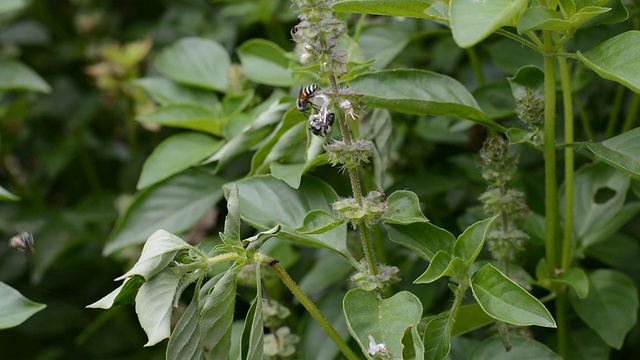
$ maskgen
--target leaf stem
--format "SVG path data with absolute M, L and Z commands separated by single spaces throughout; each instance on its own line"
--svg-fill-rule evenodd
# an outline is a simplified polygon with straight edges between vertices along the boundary
M 265 256 L 261 261 L 265 261 L 269 265 L 284 284 L 305 308 L 309 313 L 318 323 L 337 346 L 345 357 L 350 360 L 358 360 L 359 358 L 341 337 L 324 316 L 317 307 L 298 286 L 289 275 L 284 268 L 278 264 L 277 260 Z
M 573 209 L 574 187 L 574 147 L 567 147 L 564 149 L 565 155 L 565 208 L 563 245 L 561 259 L 561 267 L 565 270 L 569 268 L 571 257 L 571 246 L 573 234 Z M 559 58 L 558 59 L 559 70 L 561 81 L 564 112 L 565 143 L 572 143 L 574 140 L 574 123 L 572 97 L 569 71 L 566 58 Z
M 523 38 L 506 30 L 502 29 L 497 29 L 496 33 L 516 41 L 536 51 L 536 52 L 540 52 L 540 48 L 534 43 Z
M 634 122 L 639 110 L 640 106 L 640 95 L 634 92 L 632 98 L 629 108 L 628 112 L 623 125 L 621 133 L 627 132 L 633 128 Z
M 616 91 L 611 110 L 607 126 L 605 133 L 605 139 L 612 137 L 615 131 L 623 99 L 624 99 L 625 87 L 621 84 L 619 84 Z
M 589 119 L 587 114 L 578 97 L 576 93 L 574 102 L 575 102 L 579 117 L 582 126 L 584 130 L 586 136 L 589 141 L 593 141 L 594 140 L 594 136 L 593 131 L 589 123 Z
M 471 47 L 466 49 L 470 62 L 472 68 L 478 80 L 479 85 L 481 86 L 485 84 L 485 80 L 480 63 L 478 59 L 477 52 L 476 52 L 474 47 Z
M 544 59 L 545 99 L 544 147 L 545 175 L 545 212 L 546 238 L 545 245 L 547 264 L 551 270 L 556 269 L 556 241 L 555 236 L 558 223 L 558 209 L 557 190 L 555 140 L 555 112 L 556 92 L 555 68 L 554 57 L 552 54 L 545 52 Z M 550 31 L 543 31 L 543 35 L 545 50 L 552 51 L 553 45 Z
M 458 285 L 453 304 L 450 311 L 449 316 L 448 324 L 449 334 L 451 334 L 456 321 L 457 316 L 459 312 L 460 307 L 465 294 L 470 284 L 470 281 L 468 277 L 463 278 L 465 279 L 461 279 Z

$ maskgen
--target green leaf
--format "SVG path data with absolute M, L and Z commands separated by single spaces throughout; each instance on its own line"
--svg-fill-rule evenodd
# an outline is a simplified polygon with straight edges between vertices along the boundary
M 371 67 L 375 69 L 383 69 L 397 56 L 402 52 L 409 42 L 409 37 L 407 33 L 398 29 L 384 25 L 375 25 L 366 27 L 362 31 L 358 43 L 361 49 L 365 59 L 375 59 L 375 63 Z
M 518 360 L 525 359 L 548 360 L 563 360 L 560 356 L 555 353 L 545 345 L 541 343 L 524 336 L 511 334 L 510 339 L 513 347 L 510 351 L 506 352 L 499 336 L 495 336 L 484 341 L 474 351 L 470 358 L 477 360 Z
M 414 283 L 419 284 L 434 282 L 444 276 L 448 276 L 459 277 L 464 274 L 466 269 L 464 261 L 458 257 L 453 257 L 448 253 L 441 250 L 434 255 L 426 271 L 415 280 Z
M 480 305 L 476 303 L 460 307 L 452 331 L 451 336 L 461 335 L 467 333 L 484 326 L 495 323 L 495 319 L 486 314 Z
M 3 0 L 0 4 L 0 14 L 19 10 L 24 8 L 27 4 L 25 0 Z
M 282 164 L 274 162 L 270 164 L 270 169 L 273 177 L 286 182 L 291 187 L 295 189 L 299 188 L 302 177 L 306 172 L 318 166 L 324 165 L 328 163 L 328 156 L 326 153 L 319 155 L 312 160 L 308 161 L 304 164 Z
M 163 270 L 174 258 L 178 251 L 190 248 L 192 246 L 176 236 L 164 230 L 161 229 L 156 231 L 149 237 L 144 246 L 140 257 L 133 267 L 129 271 L 114 280 L 122 280 L 135 275 L 139 275 L 143 277 L 148 281 L 156 274 Z
M 399 225 L 385 224 L 390 240 L 394 242 L 402 245 L 412 250 L 418 255 L 427 261 L 431 261 L 432 257 L 439 251 L 442 250 L 448 253 L 452 253 L 455 242 L 455 237 L 446 230 L 438 227 L 430 223 L 413 223 L 409 225 Z
M 589 292 L 589 281 L 584 271 L 580 268 L 570 268 L 564 272 L 556 278 L 549 279 L 553 283 L 563 285 L 567 285 L 573 288 L 580 299 L 586 298 Z
M 5 91 L 13 91 L 22 90 L 39 92 L 44 93 L 49 93 L 51 90 L 50 86 L 35 72 L 30 68 L 19 61 L 11 60 L 0 60 L 0 90 Z
M 384 108 L 404 113 L 420 115 L 441 115 L 467 119 L 500 131 L 505 131 L 503 127 L 489 119 L 481 110 L 473 97 L 464 86 L 454 79 L 447 76 L 432 72 L 420 70 L 404 69 L 400 70 L 387 70 L 361 75 L 352 80 L 351 84 L 353 88 L 365 94 L 363 98 L 367 105 L 378 108 Z
M 192 132 L 186 132 L 173 135 L 169 137 L 159 144 L 149 156 L 145 162 L 137 185 L 137 189 L 142 189 L 166 179 L 190 167 L 195 165 L 212 154 L 220 148 L 223 142 L 204 134 Z
M 499 38 L 488 47 L 492 62 L 501 69 L 510 74 L 515 74 L 518 70 L 524 66 L 533 66 L 543 69 L 543 56 L 536 51 L 517 42 L 510 39 L 503 38 Z
M 248 79 L 257 83 L 273 86 L 289 87 L 293 85 L 293 81 L 291 73 L 288 69 L 290 60 L 286 56 L 284 50 L 274 43 L 270 41 L 262 39 L 252 39 L 245 42 L 241 45 L 236 50 L 242 66 L 242 71 Z
M 485 238 L 488 233 L 491 226 L 497 217 L 496 215 L 494 217 L 477 222 L 466 229 L 457 239 L 453 251 L 453 256 L 461 258 L 466 264 L 467 269 L 473 263 L 480 252 L 484 243 Z
M 0 186 L 0 201 L 19 201 L 20 199 L 21 198 L 11 193 L 4 188 L 5 187 Z
M 361 348 L 364 354 L 368 354 L 369 335 L 372 335 L 376 343 L 384 343 L 392 358 L 402 358 L 402 336 L 408 327 L 417 325 L 422 315 L 422 305 L 417 297 L 410 292 L 402 291 L 386 299 L 380 299 L 373 294 L 361 289 L 352 289 L 344 296 L 343 307 L 350 332 Z
M 170 323 L 172 310 L 172 306 L 181 275 L 174 273 L 170 268 L 165 268 L 152 277 L 141 286 L 136 297 L 136 311 L 141 326 L 149 338 L 145 346 L 152 346 L 170 336 Z
M 112 307 L 136 302 L 135 301 L 135 297 L 140 287 L 145 281 L 144 277 L 135 274 L 134 276 L 126 278 L 120 286 L 101 299 L 85 307 L 87 308 L 104 309 L 108 309 Z
M 550 30 L 565 34 L 571 29 L 572 25 L 568 20 L 561 19 L 559 14 L 554 10 L 547 7 L 540 7 L 534 6 L 526 9 L 518 21 L 517 28 L 518 34 L 523 34 L 529 31 L 540 30 Z
M 242 360 L 263 360 L 264 327 L 263 312 L 262 283 L 260 271 L 261 266 L 256 266 L 255 274 L 256 278 L 256 296 L 247 314 L 244 325 L 243 331 L 241 348 Z
M 593 152 L 601 160 L 637 180 L 640 180 L 640 152 L 637 147 L 640 140 L 640 128 L 639 127 L 599 143 L 588 143 L 587 148 Z
M 514 116 L 515 114 L 515 103 L 507 81 L 503 79 L 490 83 L 485 84 L 480 86 L 473 91 L 473 95 L 484 113 L 493 120 L 502 119 Z
M 640 49 L 637 45 L 640 41 L 640 31 L 635 30 L 626 32 L 609 39 L 588 51 L 584 53 L 577 51 L 578 57 L 585 65 L 604 78 L 618 82 L 628 87 L 635 92 L 640 93 Z
M 488 0 L 484 1 L 464 0 L 451 0 L 450 5 L 450 15 L 451 19 L 450 23 L 454 40 L 461 48 L 468 48 L 478 43 L 486 38 L 497 30 L 504 26 L 512 26 L 516 24 L 519 17 L 527 7 L 528 0 Z
M 155 231 L 161 228 L 172 233 L 177 233 L 187 230 L 192 226 L 216 203 L 222 198 L 221 186 L 225 180 L 204 172 L 190 169 L 143 190 L 137 194 L 124 214 L 120 218 L 105 247 L 103 253 L 106 256 L 128 246 L 141 244 Z
M 196 105 L 207 109 L 213 111 L 219 106 L 219 101 L 213 92 L 196 88 L 180 85 L 168 79 L 157 77 L 134 79 L 132 83 L 146 91 L 153 100 L 164 106 L 170 105 L 185 104 Z
M 430 19 L 434 18 L 425 13 L 430 5 L 427 1 L 404 0 L 339 0 L 334 2 L 332 7 L 334 11 L 339 12 L 360 13 L 377 15 L 400 16 L 421 18 Z
M 522 144 L 527 144 L 531 146 L 537 146 L 535 139 L 535 137 L 538 133 L 538 131 L 530 131 L 518 128 L 509 128 L 506 133 L 506 135 L 509 140 L 509 145 Z
M 424 356 L 425 350 L 424 345 L 419 333 L 417 326 L 410 326 L 405 332 L 402 338 L 403 350 L 402 359 L 424 360 Z
M 430 360 L 445 360 L 451 349 L 451 337 L 449 329 L 449 324 L 450 312 L 448 311 L 432 317 L 426 327 L 424 335 L 425 359 Z
M 188 104 L 179 104 L 175 105 L 170 105 L 159 108 L 153 112 L 136 117 L 136 121 L 154 123 L 167 126 L 202 131 L 210 133 L 218 136 L 222 136 L 222 129 L 225 120 L 206 108 L 198 105 Z
M 394 191 L 388 198 L 387 201 L 389 208 L 383 217 L 383 222 L 390 224 L 400 224 L 404 225 L 419 222 L 428 222 L 428 220 L 421 211 L 418 196 L 413 192 L 404 190 Z
M 255 115 L 251 122 L 225 144 L 212 156 L 204 161 L 207 163 L 218 161 L 218 170 L 232 161 L 238 155 L 252 148 L 266 139 L 272 132 L 277 123 L 281 121 L 284 111 L 291 107 L 289 103 L 279 103 L 279 99 L 273 98 L 264 103 L 266 108 Z
M 639 302 L 636 286 L 630 278 L 623 274 L 614 270 L 602 269 L 589 274 L 589 295 L 581 301 L 573 292 L 569 293 L 570 301 L 578 316 L 610 346 L 616 349 L 620 349 L 628 332 L 632 329 L 636 322 Z
M 298 232 L 305 234 L 320 234 L 335 228 L 344 223 L 333 215 L 333 214 L 323 210 L 316 209 L 309 212 L 304 218 L 302 226 L 296 229 Z
M 611 348 L 592 330 L 585 326 L 576 330 L 574 326 L 569 333 L 569 339 L 567 353 L 567 358 L 574 360 L 592 360 L 601 359 L 603 360 L 610 359 Z
M 496 319 L 513 325 L 524 326 L 536 325 L 538 326 L 555 328 L 556 324 L 552 316 L 542 303 L 526 291 L 504 275 L 497 269 L 490 264 L 486 264 L 472 277 L 471 284 L 474 296 L 484 311 L 490 316 Z
M 231 326 L 233 321 L 236 290 L 236 280 L 238 272 L 245 266 L 242 262 L 236 262 L 215 285 L 212 291 L 208 293 L 205 299 L 200 312 L 201 317 L 199 327 L 201 342 L 205 359 L 210 360 L 227 360 L 230 347 Z
M 227 196 L 227 214 L 224 225 L 224 233 L 226 240 L 228 240 L 230 246 L 241 244 L 241 219 L 239 203 L 239 192 L 238 187 L 234 182 Z
M 619 220 L 627 220 L 640 209 L 637 205 L 630 216 L 621 216 L 630 182 L 630 178 L 601 163 L 583 166 L 575 175 L 574 184 L 574 193 L 573 212 L 574 216 L 573 233 L 580 247 L 587 247 L 604 240 L 625 224 Z M 564 193 L 561 193 L 560 206 L 564 206 Z
M 332 285 L 340 283 L 353 272 L 351 264 L 338 254 L 328 249 L 318 249 L 315 255 L 316 259 L 311 268 L 304 273 L 304 277 L 300 280 L 298 284 L 301 290 L 309 296 L 313 297 L 321 294 Z
M 155 68 L 165 76 L 179 83 L 192 86 L 213 90 L 226 91 L 228 86 L 228 74 L 231 63 L 229 55 L 227 51 L 223 46 L 212 40 L 202 38 L 191 37 L 181 39 L 163 50 L 157 58 L 154 63 Z
M 278 237 L 301 244 L 328 248 L 338 252 L 354 264 L 353 259 L 347 250 L 346 243 L 346 225 L 341 225 L 322 234 L 301 234 L 295 230 L 302 224 L 307 213 L 315 209 L 331 212 L 331 205 L 338 197 L 334 190 L 322 181 L 312 177 L 304 177 L 298 190 L 293 189 L 285 183 L 270 176 L 256 176 L 243 179 L 236 183 L 239 189 L 240 209 L 243 220 L 260 230 L 266 230 L 281 224 L 282 229 Z M 229 192 L 229 186 L 224 186 L 225 193 Z
M 204 350 L 200 326 L 200 310 L 202 306 L 200 299 L 204 297 L 209 290 L 222 278 L 223 274 L 220 274 L 208 280 L 201 288 L 198 281 L 192 300 L 178 321 L 169 339 L 166 354 L 166 359 L 202 359 Z
M 5 329 L 17 326 L 38 312 L 44 309 L 47 305 L 34 302 L 24 297 L 16 290 L 3 282 L 0 282 L 0 329 Z
M 267 172 L 273 162 L 280 160 L 288 153 L 298 148 L 306 137 L 306 131 L 307 123 L 296 109 L 292 108 L 287 111 L 284 115 L 281 123 L 277 128 L 274 135 L 259 148 L 254 155 L 251 162 L 251 170 L 249 175 L 261 174 Z

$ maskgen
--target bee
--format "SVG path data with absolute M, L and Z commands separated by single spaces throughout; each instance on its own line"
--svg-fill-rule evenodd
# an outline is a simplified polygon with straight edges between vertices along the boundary
M 328 112 L 326 107 L 323 107 L 318 114 L 314 114 L 309 117 L 310 129 L 314 135 L 321 137 L 325 136 L 329 133 L 334 122 L 334 114 Z
M 315 107 L 313 103 L 309 100 L 314 96 L 317 95 L 318 90 L 318 86 L 314 84 L 301 87 L 297 101 L 297 107 L 298 111 L 303 112 L 308 111 L 310 103 L 312 107 Z
M 9 246 L 15 248 L 19 251 L 23 253 L 30 253 L 34 251 L 34 242 L 32 234 L 27 232 L 23 232 L 12 237 L 9 241 Z

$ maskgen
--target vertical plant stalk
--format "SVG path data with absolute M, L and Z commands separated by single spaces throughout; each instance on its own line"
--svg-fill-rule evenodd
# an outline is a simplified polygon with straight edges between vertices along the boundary
M 481 65 L 478 58 L 477 53 L 473 47 L 471 47 L 466 49 L 467 54 L 469 58 L 471 66 L 477 79 L 480 86 L 484 85 L 485 84 L 485 80 Z
M 465 294 L 470 284 L 470 280 L 466 275 L 464 279 L 460 279 L 455 296 L 453 304 L 450 311 L 448 322 L 448 328 L 449 334 L 451 334 L 456 321 L 457 316 Z
M 345 357 L 350 360 L 358 360 L 359 358 L 340 336 L 323 315 L 317 307 L 298 286 L 284 269 L 279 265 L 275 259 L 263 259 L 269 265 L 284 284 L 305 308 L 309 313 L 318 323 L 337 346 Z
M 556 230 L 558 226 L 558 209 L 556 167 L 555 138 L 555 114 L 556 90 L 555 69 L 552 39 L 549 31 L 543 31 L 544 47 L 544 70 L 545 92 L 545 104 L 544 143 L 545 179 L 545 229 L 546 233 L 545 248 L 547 263 L 552 272 L 556 267 Z
M 638 114 L 638 110 L 640 109 L 640 95 L 634 92 L 633 94 L 630 106 L 622 128 L 622 133 L 626 132 L 632 129 L 634 124 L 635 119 Z
M 605 133 L 605 139 L 612 137 L 615 131 L 615 128 L 617 124 L 617 120 L 620 114 L 621 105 L 624 98 L 625 88 L 623 85 L 619 84 L 616 91 L 608 122 L 607 127 Z
M 364 222 L 360 222 L 358 227 L 364 255 L 369 268 L 369 272 L 374 276 L 378 274 L 377 261 L 375 254 L 375 249 L 370 231 Z M 348 168 L 348 173 L 354 198 L 361 208 L 363 205 L 363 198 L 359 176 L 356 168 Z M 348 146 L 352 144 L 351 134 L 347 124 L 346 114 L 336 106 L 336 113 L 344 143 Z M 333 98 L 334 104 L 338 103 L 339 90 L 335 76 L 332 72 L 328 77 Z

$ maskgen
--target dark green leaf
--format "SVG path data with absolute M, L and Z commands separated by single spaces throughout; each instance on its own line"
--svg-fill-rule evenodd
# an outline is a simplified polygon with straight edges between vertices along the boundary
M 421 211 L 418 196 L 413 192 L 404 190 L 394 191 L 388 198 L 387 201 L 389 208 L 383 217 L 383 221 L 388 224 L 401 224 L 405 225 L 417 222 L 428 222 L 428 220 Z
M 302 226 L 296 229 L 298 231 L 303 234 L 320 234 L 332 229 L 344 223 L 333 215 L 333 214 L 323 210 L 316 209 L 309 212 L 304 218 Z
M 321 294 L 332 285 L 342 282 L 353 270 L 350 263 L 338 254 L 328 249 L 318 249 L 316 256 L 316 260 L 310 270 L 306 271 L 303 278 L 300 281 L 298 285 L 308 296 L 312 297 L 317 294 Z
M 155 123 L 166 126 L 189 129 L 207 132 L 218 136 L 222 136 L 222 129 L 225 120 L 206 108 L 198 105 L 188 104 L 178 104 L 176 105 L 170 105 L 160 108 L 153 112 L 137 117 L 136 121 Z
M 228 86 L 228 72 L 231 64 L 229 56 L 226 49 L 215 41 L 208 39 L 191 37 L 181 39 L 169 47 L 165 48 L 160 54 L 154 63 L 155 68 L 165 76 L 179 83 L 212 90 L 226 91 Z
M 573 288 L 577 295 L 580 299 L 584 299 L 588 295 L 589 291 L 589 281 L 584 271 L 580 268 L 570 268 L 556 278 L 549 280 L 553 283 L 565 285 L 568 285 Z
M 560 356 L 555 353 L 545 345 L 541 343 L 524 336 L 511 334 L 510 339 L 513 346 L 510 352 L 506 352 L 500 338 L 496 336 L 486 340 L 477 347 L 470 357 L 475 360 L 520 360 L 525 359 L 548 360 L 563 360 Z
M 0 329 L 5 329 L 17 326 L 38 312 L 44 309 L 46 305 L 34 302 L 22 296 L 19 292 L 3 282 L 0 282 Z
M 178 233 L 188 229 L 194 224 L 216 203 L 222 198 L 222 186 L 224 180 L 201 171 L 195 170 L 188 170 L 143 190 L 134 199 L 125 213 L 119 220 L 104 249 L 103 254 L 108 255 L 125 247 L 140 244 L 156 230 L 163 229 L 173 233 Z
M 587 247 L 605 239 L 616 231 L 623 225 L 619 220 L 627 220 L 640 209 L 637 205 L 628 216 L 621 216 L 630 182 L 630 178 L 601 163 L 597 163 L 585 166 L 576 172 L 574 182 L 574 200 L 573 212 L 574 216 L 573 231 L 580 247 Z M 564 206 L 564 194 L 561 194 L 561 206 Z
M 500 131 L 506 130 L 501 126 L 495 123 L 484 115 L 473 97 L 464 86 L 454 79 L 447 76 L 427 71 L 405 69 L 403 70 L 387 70 L 361 75 L 352 80 L 351 84 L 356 90 L 364 93 L 364 101 L 370 106 L 378 108 L 385 108 L 405 113 L 421 115 L 441 115 L 467 119 Z
M 620 349 L 627 334 L 636 323 L 639 301 L 636 287 L 632 280 L 622 273 L 612 270 L 602 269 L 595 271 L 589 275 L 589 295 L 584 299 L 580 300 L 573 292 L 569 293 L 572 305 L 579 317 L 605 341 L 611 347 Z
M 476 303 L 460 307 L 452 331 L 451 336 L 461 335 L 467 333 L 484 326 L 495 323 L 495 319 L 486 314 L 480 305 Z
M 567 353 L 567 358 L 574 360 L 606 360 L 610 359 L 611 348 L 592 330 L 586 326 L 577 329 L 572 325 L 572 329 L 569 333 L 569 339 Z
M 549 312 L 542 303 L 526 291 L 504 275 L 497 269 L 490 264 L 486 264 L 476 273 L 472 279 L 471 284 L 474 296 L 480 305 L 487 314 L 492 317 L 510 324 L 521 326 L 527 326 L 534 325 L 546 327 L 556 327 L 555 321 Z
M 640 140 L 640 127 L 614 137 L 599 143 L 588 143 L 587 148 L 592 151 L 595 155 L 603 161 L 637 180 L 640 180 L 640 152 L 637 147 Z
M 628 87 L 634 91 L 640 94 L 640 47 L 636 46 L 640 41 L 640 31 L 635 30 L 626 32 L 609 39 L 590 50 L 584 53 L 578 51 L 577 54 L 580 60 L 588 67 L 604 78 L 618 82 Z
M 456 240 L 454 236 L 446 230 L 438 227 L 430 223 L 414 223 L 409 225 L 397 225 L 385 224 L 390 240 L 394 242 L 402 245 L 414 251 L 417 255 L 430 262 L 432 258 L 438 251 L 442 250 L 448 253 L 453 253 L 453 248 Z
M 426 327 L 424 335 L 425 359 L 430 360 L 444 360 L 449 353 L 451 348 L 451 344 L 450 342 L 451 338 L 449 328 L 449 322 L 450 314 L 448 311 L 437 315 L 430 320 Z
M 299 228 L 308 212 L 315 209 L 331 212 L 331 205 L 338 197 L 334 190 L 325 183 L 313 177 L 304 177 L 298 190 L 293 189 L 285 183 L 270 176 L 256 176 L 243 179 L 236 183 L 239 189 L 240 207 L 243 220 L 261 230 L 265 230 L 281 224 L 282 229 L 278 237 L 306 245 L 325 247 L 339 252 L 349 260 L 354 262 L 346 247 L 346 225 L 341 225 L 322 234 L 300 234 L 295 229 Z M 231 190 L 226 185 L 225 192 Z
M 522 12 L 527 8 L 528 0 L 496 0 L 479 2 L 472 0 L 452 0 L 450 4 L 451 27 L 453 38 L 460 47 L 465 48 L 473 46 L 486 38 L 500 28 L 504 26 L 514 26 Z
M 291 74 L 288 69 L 289 64 L 289 60 L 285 55 L 285 51 L 274 43 L 263 39 L 252 39 L 241 44 L 236 50 L 242 66 L 242 72 L 246 75 L 249 80 L 262 84 L 274 86 L 288 87 L 293 85 L 293 80 Z
M 503 80 L 482 85 L 473 91 L 473 95 L 477 101 L 482 111 L 490 118 L 494 120 L 506 118 L 515 115 L 515 103 L 507 81 Z
M 411 326 L 410 328 L 406 329 L 402 339 L 403 348 L 402 359 L 411 360 L 424 360 L 424 356 L 425 350 L 423 342 L 418 331 L 418 326 Z
M 0 90 L 5 91 L 11 91 L 22 90 L 39 92 L 44 93 L 49 93 L 51 90 L 50 86 L 36 73 L 33 70 L 22 63 L 14 60 L 0 60 Z
M 170 336 L 170 323 L 172 310 L 172 306 L 181 275 L 177 274 L 169 268 L 166 268 L 161 271 L 152 277 L 140 287 L 135 302 L 136 311 L 141 326 L 149 338 L 145 346 L 152 346 Z
M 376 344 L 383 343 L 393 359 L 402 357 L 402 336 L 408 327 L 417 325 L 422 314 L 422 305 L 417 297 L 411 293 L 406 291 L 399 292 L 387 299 L 380 299 L 373 294 L 361 289 L 352 289 L 345 295 L 343 306 L 350 332 L 359 345 L 364 353 L 368 353 L 369 335 L 373 336 Z
M 361 49 L 365 59 L 375 59 L 375 63 L 371 67 L 375 69 L 383 69 L 404 49 L 409 42 L 409 38 L 406 33 L 392 27 L 379 25 L 375 25 L 364 28 L 360 36 L 358 43 Z
M 213 138 L 204 134 L 192 132 L 186 132 L 171 136 L 158 145 L 147 159 L 144 164 L 137 186 L 139 190 L 166 179 L 190 167 L 195 165 L 215 152 L 222 146 L 222 141 Z

